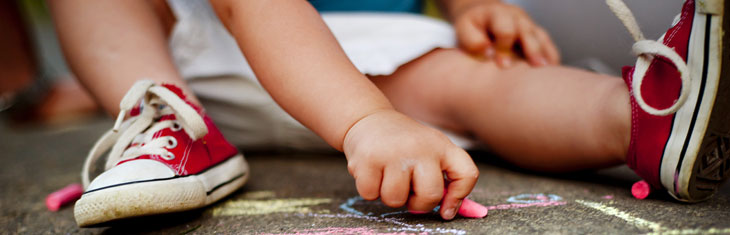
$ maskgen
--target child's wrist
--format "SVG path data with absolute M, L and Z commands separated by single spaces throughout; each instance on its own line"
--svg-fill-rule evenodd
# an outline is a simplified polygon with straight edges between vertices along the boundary
M 348 153 L 348 145 L 356 143 L 359 138 L 360 134 L 360 130 L 370 122 L 385 118 L 385 119 L 394 118 L 405 116 L 399 112 L 393 109 L 386 108 L 382 109 L 375 110 L 357 120 L 350 126 L 346 132 L 341 145 L 344 153 Z

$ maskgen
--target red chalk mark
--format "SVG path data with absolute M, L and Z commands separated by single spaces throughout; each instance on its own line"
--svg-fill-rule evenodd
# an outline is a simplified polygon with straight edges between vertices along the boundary
M 458 214 L 464 217 L 473 218 L 484 218 L 488 213 L 488 208 L 480 204 L 469 199 L 465 198 L 463 201 L 461 206 L 458 211 Z
M 633 196 L 638 199 L 645 199 L 651 192 L 651 187 L 646 181 L 642 180 L 633 184 L 631 191 Z
M 83 187 L 79 184 L 71 184 L 63 188 L 50 194 L 46 198 L 46 205 L 49 211 L 57 211 L 63 206 L 76 200 L 82 196 L 83 192 Z

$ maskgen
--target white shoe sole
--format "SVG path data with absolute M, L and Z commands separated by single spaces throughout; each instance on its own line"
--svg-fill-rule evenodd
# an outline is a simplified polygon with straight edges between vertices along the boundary
M 730 84 L 728 52 L 723 46 L 730 45 L 728 35 L 723 36 L 723 32 L 728 32 L 729 23 L 724 14 L 725 3 L 720 0 L 697 0 L 687 59 L 692 85 L 687 101 L 677 112 L 674 118 L 670 137 L 667 142 L 661 164 L 660 177 L 662 184 L 672 196 L 681 201 L 692 202 L 705 200 L 711 197 L 717 189 L 730 175 L 730 117 L 730 99 Z
M 206 206 L 224 197 L 244 185 L 249 175 L 249 168 L 241 153 L 224 161 L 198 174 L 185 176 L 141 181 L 103 188 L 85 193 L 76 203 L 74 210 L 75 218 L 80 228 L 120 219 L 189 210 Z

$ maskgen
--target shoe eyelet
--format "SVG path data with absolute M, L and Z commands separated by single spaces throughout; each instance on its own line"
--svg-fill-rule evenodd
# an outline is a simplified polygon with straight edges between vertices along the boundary
M 176 147 L 178 143 L 176 138 L 172 137 L 171 137 L 169 138 L 168 139 L 168 143 L 165 147 L 165 148 L 170 149 L 172 149 Z
M 166 153 L 166 154 L 159 156 L 162 157 L 164 159 L 170 161 L 168 160 L 172 160 L 175 159 L 175 155 L 173 153 L 169 152 Z
M 181 130 L 182 128 L 182 127 L 179 123 L 175 122 L 174 122 L 172 127 L 171 128 L 172 131 L 176 132 Z

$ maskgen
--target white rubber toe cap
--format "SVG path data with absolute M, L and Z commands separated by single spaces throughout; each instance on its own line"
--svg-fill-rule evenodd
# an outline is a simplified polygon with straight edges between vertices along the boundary
M 150 180 L 170 178 L 176 175 L 174 171 L 164 164 L 155 160 L 143 159 L 139 159 L 137 160 L 129 161 L 116 166 L 101 174 L 92 181 L 86 190 L 87 192 L 110 186 L 124 184 L 133 182 Z

